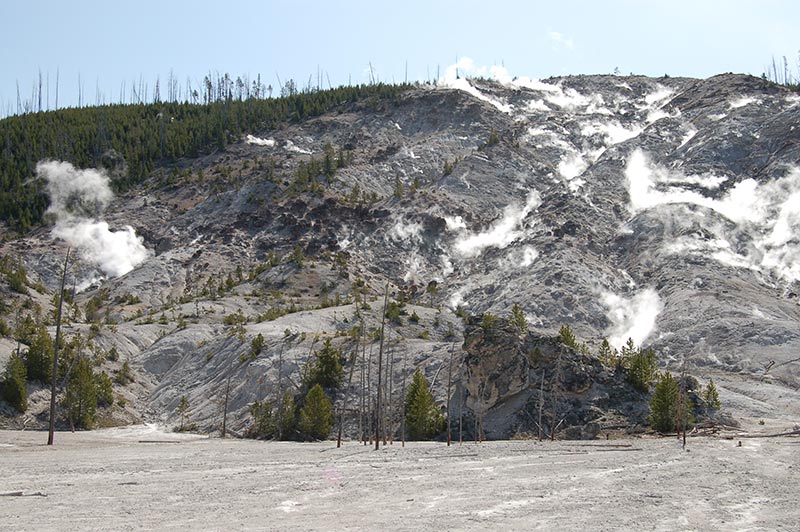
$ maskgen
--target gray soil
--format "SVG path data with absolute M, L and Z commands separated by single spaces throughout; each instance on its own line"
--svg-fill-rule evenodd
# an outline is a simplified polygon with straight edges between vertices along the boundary
M 498 441 L 450 446 L 431 442 L 387 445 L 378 451 L 350 441 L 337 450 L 334 442 L 305 444 L 231 440 L 164 433 L 148 425 L 80 433 L 56 433 L 56 445 L 48 448 L 44 432 L 0 431 L 0 531 L 113 530 L 554 530 L 755 531 L 796 530 L 800 517 L 797 500 L 800 493 L 799 438 L 690 437 L 685 451 L 675 438 L 577 442 Z

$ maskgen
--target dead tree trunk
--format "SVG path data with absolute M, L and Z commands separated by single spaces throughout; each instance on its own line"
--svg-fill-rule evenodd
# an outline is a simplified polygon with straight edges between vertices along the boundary
M 450 358 L 449 356 L 448 375 L 447 391 L 446 404 L 447 426 L 447 446 L 451 446 L 451 395 L 452 373 L 452 367 L 454 347 L 454 343 L 451 343 Z
M 381 383 L 382 361 L 384 341 L 385 320 L 388 301 L 388 281 L 385 288 L 384 301 L 381 318 L 380 341 L 378 360 L 377 379 L 376 411 L 375 416 L 375 450 L 379 450 L 379 443 L 381 431 Z
M 401 446 L 404 447 L 405 445 L 405 432 L 406 410 L 406 387 L 407 365 L 407 358 L 404 358 L 403 370 L 402 389 L 402 405 L 401 432 Z
M 283 340 L 280 346 L 278 362 L 278 384 L 277 389 L 278 391 L 276 404 L 278 405 L 278 440 L 283 440 L 283 422 L 284 400 L 282 386 L 282 355 L 284 344 Z
M 56 411 L 56 387 L 58 364 L 58 356 L 61 334 L 61 327 L 64 289 L 69 260 L 70 249 L 68 246 L 66 254 L 60 286 L 58 310 L 57 312 L 56 335 L 54 349 L 51 379 L 51 387 L 49 428 L 47 445 L 53 445 L 54 441 L 54 431 Z
M 543 392 L 544 382 L 544 370 L 542 367 L 542 373 L 540 386 L 538 416 L 538 441 L 542 442 L 543 436 L 543 425 L 542 427 L 543 417 L 544 396 Z
M 349 391 L 351 384 L 360 342 L 361 335 L 361 331 L 359 331 L 359 335 L 356 341 L 355 349 L 351 355 L 350 360 L 350 369 L 348 377 L 347 385 L 345 389 L 339 414 L 339 423 L 337 439 L 337 448 L 341 447 L 341 442 L 342 436 L 344 412 L 346 408 Z
M 230 387 L 230 374 L 226 380 L 226 386 L 224 399 L 223 416 L 223 421 L 221 431 L 221 437 L 224 438 L 226 437 L 227 429 L 227 416 L 228 406 Z

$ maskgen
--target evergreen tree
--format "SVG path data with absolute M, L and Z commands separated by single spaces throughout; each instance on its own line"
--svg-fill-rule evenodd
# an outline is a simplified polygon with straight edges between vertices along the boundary
M 272 407 L 268 401 L 255 401 L 249 407 L 249 413 L 253 422 L 247 433 L 249 437 L 258 439 L 271 438 L 275 433 L 275 425 Z
M 295 409 L 295 401 L 292 393 L 286 391 L 283 396 L 282 401 L 278 406 L 275 412 L 275 424 L 277 431 L 277 437 L 280 439 L 286 439 L 294 433 L 297 423 Z
M 429 439 L 441 431 L 444 424 L 444 420 L 430 392 L 427 380 L 419 368 L 415 372 L 405 398 L 405 416 L 410 438 L 420 440 Z
M 189 406 L 188 399 L 186 395 L 182 395 L 177 408 L 176 407 L 176 412 L 180 416 L 181 422 L 178 430 L 181 432 L 185 430 L 186 420 L 188 416 Z
M 309 369 L 306 385 L 310 388 L 317 384 L 329 390 L 334 390 L 338 388 L 344 376 L 344 370 L 342 364 L 343 354 L 341 349 L 337 349 L 332 346 L 330 337 L 325 341 L 321 350 L 314 353 L 314 358 Z
M 652 382 L 658 375 L 656 354 L 651 348 L 646 350 L 637 350 L 632 354 L 627 372 L 629 382 L 639 391 L 643 393 L 648 393 Z
M 97 405 L 97 391 L 95 378 L 90 360 L 86 357 L 80 356 L 75 363 L 69 375 L 64 401 L 70 423 L 77 428 L 91 429 L 94 425 Z
M 111 379 L 105 371 L 102 371 L 95 375 L 95 382 L 97 394 L 97 406 L 106 407 L 113 405 L 114 397 L 113 392 L 113 388 Z
M 296 423 L 294 398 L 288 390 L 283 396 L 282 400 L 275 408 L 267 401 L 256 401 L 250 405 L 249 410 L 253 423 L 248 431 L 248 436 L 253 438 L 262 439 L 274 438 L 279 439 L 287 439 L 294 431 Z
M 632 358 L 638 351 L 632 338 L 629 337 L 626 343 L 621 350 L 619 364 L 625 369 L 629 369 L 631 364 Z
M 709 382 L 703 392 L 703 398 L 706 404 L 709 409 L 715 411 L 721 409 L 721 404 L 718 392 L 712 378 Z
M 559 333 L 558 340 L 565 345 L 569 346 L 575 349 L 578 349 L 578 344 L 575 335 L 571 329 L 568 325 L 564 325 L 560 327 Z
M 523 311 L 521 307 L 518 303 L 514 303 L 511 310 L 511 315 L 510 322 L 513 327 L 515 327 L 519 334 L 526 334 L 528 330 L 528 325 Z
M 668 372 L 664 372 L 655 387 L 654 393 L 649 404 L 651 410 L 648 420 L 654 430 L 664 433 L 672 432 L 677 429 L 679 396 L 680 398 L 679 382 Z M 683 399 L 683 405 L 681 409 L 684 427 L 693 422 L 692 405 L 687 393 Z
M 134 381 L 133 374 L 128 361 L 126 360 L 121 367 L 113 380 L 118 384 L 124 386 Z
M 309 391 L 305 398 L 304 405 L 300 411 L 300 429 L 303 434 L 312 439 L 323 439 L 328 436 L 331 428 L 333 417 L 333 407 L 331 402 L 319 384 L 315 384 Z
M 619 359 L 617 355 L 616 350 L 611 347 L 608 339 L 604 339 L 599 349 L 597 357 L 604 366 L 611 367 L 615 367 Z
M 5 371 L 3 389 L 3 398 L 13 407 L 22 413 L 27 409 L 26 369 L 23 360 L 17 353 L 13 353 L 7 363 Z
M 54 344 L 44 325 L 38 325 L 28 350 L 24 356 L 27 373 L 29 380 L 37 380 L 45 384 L 50 383 L 52 371 Z

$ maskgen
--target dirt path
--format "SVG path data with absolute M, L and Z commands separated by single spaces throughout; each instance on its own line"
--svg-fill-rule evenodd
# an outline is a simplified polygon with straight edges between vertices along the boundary
M 673 439 L 581 442 L 496 442 L 449 447 L 436 443 L 397 444 L 375 451 L 351 442 L 337 450 L 334 443 L 299 444 L 178 437 L 148 428 L 57 434 L 55 447 L 46 447 L 46 433 L 0 431 L 0 531 L 156 530 L 538 530 L 681 530 L 728 531 L 795 530 L 800 518 L 800 438 L 746 439 L 739 448 L 736 441 L 705 438 L 690 439 L 687 453 Z

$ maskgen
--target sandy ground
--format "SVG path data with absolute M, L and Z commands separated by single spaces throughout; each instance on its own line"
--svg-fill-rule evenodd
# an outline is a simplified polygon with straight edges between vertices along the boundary
M 306 444 L 263 442 L 173 435 L 147 425 L 82 433 L 57 433 L 54 447 L 44 445 L 47 433 L 0 431 L 0 531 L 159 530 L 519 530 L 796 531 L 800 522 L 800 437 L 741 439 L 695 438 L 690 438 L 685 451 L 674 438 L 573 442 L 504 441 L 448 446 L 437 442 L 386 446 L 377 451 L 350 441 L 338 450 L 333 442 Z

